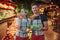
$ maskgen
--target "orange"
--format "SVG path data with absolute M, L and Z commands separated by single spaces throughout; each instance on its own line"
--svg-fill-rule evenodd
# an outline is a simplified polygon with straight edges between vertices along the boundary
M 30 29 L 28 28 L 27 27 L 26 32 L 30 32 Z

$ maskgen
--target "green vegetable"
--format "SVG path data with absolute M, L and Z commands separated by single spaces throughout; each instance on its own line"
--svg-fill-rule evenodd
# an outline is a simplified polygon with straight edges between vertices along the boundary
M 34 26 L 31 26 L 31 29 L 39 29 L 40 26 L 38 25 Z

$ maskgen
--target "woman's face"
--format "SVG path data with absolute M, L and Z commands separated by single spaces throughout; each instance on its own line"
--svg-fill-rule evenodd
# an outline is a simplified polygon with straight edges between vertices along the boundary
M 27 14 L 28 13 L 24 10 L 21 11 L 22 16 L 24 16 L 24 18 Z

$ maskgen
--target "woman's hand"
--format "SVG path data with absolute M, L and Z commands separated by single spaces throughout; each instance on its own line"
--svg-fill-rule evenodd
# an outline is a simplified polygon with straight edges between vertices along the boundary
M 32 30 L 28 28 L 27 27 L 26 32 L 30 32 Z

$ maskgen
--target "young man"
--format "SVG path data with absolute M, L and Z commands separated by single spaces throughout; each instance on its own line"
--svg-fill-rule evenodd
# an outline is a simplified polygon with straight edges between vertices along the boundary
M 32 20 L 31 25 L 32 25 L 33 29 L 32 29 L 32 40 L 44 40 L 44 31 L 47 30 L 47 26 L 49 25 L 47 24 L 47 19 L 45 15 L 41 15 L 41 14 L 40 15 L 38 11 L 39 9 L 38 9 L 38 5 L 36 3 L 32 3 L 31 8 L 32 9 L 33 15 L 31 16 L 31 20 Z M 33 26 L 34 26 L 34 27 Z M 38 26 L 39 26 L 39 27 Z

